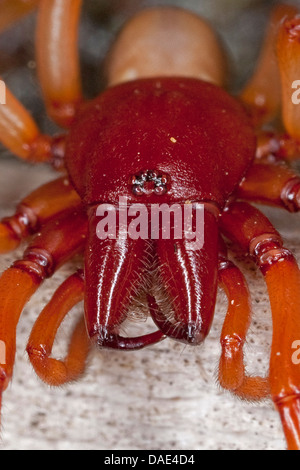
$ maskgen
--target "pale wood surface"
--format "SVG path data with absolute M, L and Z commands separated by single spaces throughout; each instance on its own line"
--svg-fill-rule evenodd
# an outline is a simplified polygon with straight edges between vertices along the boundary
M 219 389 L 216 379 L 216 373 L 220 351 L 219 338 L 226 307 L 226 298 L 220 290 L 212 332 L 204 345 L 197 349 L 187 347 L 168 341 L 137 353 L 97 352 L 93 355 L 85 377 L 76 383 L 59 389 L 50 388 L 41 383 L 31 368 L 25 350 L 27 339 L 32 325 L 38 313 L 54 290 L 75 267 L 70 263 L 44 285 L 27 306 L 22 316 L 18 330 L 18 350 L 14 378 L 4 396 L 1 449 L 166 449 L 281 449 L 285 446 L 278 417 L 269 401 L 261 404 L 244 403 Z M 218 26 L 223 27 L 234 59 L 240 58 L 239 69 L 249 65 L 257 52 L 247 52 L 251 46 L 257 46 L 262 34 L 261 28 L 265 23 L 267 9 L 254 8 L 247 13 L 241 8 L 251 1 L 231 2 L 231 9 L 227 13 L 227 24 L 221 6 L 222 2 L 194 1 L 161 2 L 162 3 L 188 5 L 196 11 L 207 11 Z M 248 371 L 266 373 L 271 336 L 271 328 L 269 306 L 262 277 L 248 265 L 247 274 L 250 284 L 255 314 L 246 349 Z M 1 216 L 9 214 L 20 198 L 43 182 L 54 178 L 54 173 L 45 167 L 32 167 L 11 158 L 1 160 L 0 183 Z M 270 215 L 286 238 L 286 244 L 300 260 L 299 227 L 299 216 L 271 210 Z M 1 271 L 23 252 L 20 248 L 15 254 L 1 257 L 0 265 Z M 55 351 L 59 355 L 66 341 L 69 325 L 65 324 Z M 20 86 L 20 78 L 12 76 L 11 80 Z M 209 4 L 215 4 L 215 10 L 209 10 Z M 92 54 L 93 48 L 89 48 L 87 53 Z
M 9 449 L 244 449 L 276 449 L 285 447 L 278 418 L 271 403 L 254 404 L 242 402 L 221 390 L 216 381 L 216 373 L 220 351 L 219 338 L 226 307 L 226 299 L 222 291 L 219 292 L 216 314 L 212 330 L 204 345 L 198 348 L 186 347 L 168 340 L 146 350 L 134 353 L 102 352 L 95 351 L 85 376 L 82 380 L 59 389 L 51 388 L 41 383 L 30 366 L 25 349 L 30 330 L 37 315 L 54 290 L 78 264 L 78 259 L 60 270 L 52 279 L 47 281 L 24 310 L 18 329 L 18 351 L 13 381 L 4 395 L 2 427 L 2 449 Z M 266 373 L 271 335 L 269 306 L 264 284 L 260 274 L 254 271 L 252 265 L 242 264 L 250 283 L 255 314 L 246 349 L 248 371 Z M 1 162 L 0 193 L 3 206 L 2 215 L 9 213 L 18 198 L 45 180 L 53 179 L 54 173 L 43 167 L 29 167 L 22 163 L 6 160 Z M 299 217 L 271 210 L 271 215 L 285 237 L 287 246 L 292 249 L 300 261 L 300 247 L 298 239 L 300 224 Z M 55 351 L 57 355 L 63 354 L 70 327 L 68 323 L 62 327 Z M 12 255 L 1 257 L 1 270 L 9 266 L 11 261 L 22 254 L 23 246 Z

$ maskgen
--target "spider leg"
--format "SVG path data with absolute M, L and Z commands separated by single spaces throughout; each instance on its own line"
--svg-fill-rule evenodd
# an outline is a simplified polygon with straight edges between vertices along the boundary
M 69 127 L 74 117 L 77 108 L 82 99 L 79 64 L 77 46 L 78 23 L 82 0 L 67 0 L 63 2 L 59 0 L 41 0 L 39 7 L 36 48 L 38 73 L 48 112 L 55 122 L 63 127 Z M 41 134 L 35 122 L 27 111 L 6 87 L 6 106 L 0 106 L 0 141 L 17 156 L 26 160 L 37 162 L 50 161 L 57 167 L 61 167 L 61 158 L 63 139 Z
M 246 376 L 243 355 L 243 347 L 251 319 L 251 311 L 248 287 L 245 278 L 239 269 L 225 257 L 219 256 L 219 282 L 227 294 L 228 300 L 228 309 L 221 336 L 222 353 L 219 368 L 219 381 L 222 387 L 229 390 L 240 397 L 251 400 L 259 400 L 270 395 L 269 382 L 267 378 Z M 152 295 L 148 295 L 148 302 L 151 315 L 155 323 L 167 336 L 185 342 L 190 342 L 189 334 L 184 324 L 174 324 L 166 318 Z
M 1 3 L 0 31 L 1 32 L 7 28 L 12 24 L 31 11 L 39 4 L 39 0 L 2 0 Z
M 6 86 L 6 104 L 0 107 L 0 142 L 18 157 L 31 162 L 44 162 L 54 160 L 60 146 L 59 142 L 61 138 L 52 138 L 46 135 L 42 135 L 37 125 L 29 113 L 10 91 Z
M 63 127 L 69 127 L 73 119 L 79 104 L 82 102 L 82 93 L 80 75 L 77 40 L 78 32 L 78 23 L 83 0 L 41 0 L 38 12 L 37 32 L 36 43 L 37 67 L 38 74 L 44 97 L 48 113 L 57 124 Z
M 300 153 L 300 139 L 296 140 L 286 133 L 280 133 L 276 131 L 262 130 L 257 131 L 257 142 L 256 161 L 269 162 L 277 161 L 282 162 L 291 162 L 295 160 L 299 159 Z
M 267 218 L 259 210 L 244 202 L 233 202 L 223 213 L 221 224 L 221 229 L 226 236 L 237 243 L 247 253 L 253 256 L 265 279 L 268 289 L 272 313 L 273 325 L 273 336 L 271 352 L 269 377 L 271 395 L 276 408 L 280 414 L 289 449 L 300 449 L 300 369 L 293 359 L 293 346 L 300 338 L 300 322 L 299 318 L 300 308 L 300 272 L 296 262 L 291 252 L 285 249 L 280 236 Z
M 274 48 L 279 26 L 284 18 L 293 18 L 299 10 L 295 7 L 286 5 L 279 5 L 273 9 L 270 20 L 269 26 L 266 32 L 265 39 L 257 65 L 253 75 L 244 88 L 240 95 L 241 100 L 248 106 L 252 115 L 255 125 L 259 126 L 269 121 L 278 115 L 280 109 L 281 99 L 281 91 L 280 76 Z M 290 90 L 290 82 L 287 89 Z
M 4 253 L 15 249 L 23 239 L 35 233 L 46 223 L 54 217 L 66 210 L 80 206 L 80 198 L 72 187 L 67 177 L 63 177 L 45 184 L 34 191 L 22 200 L 18 205 L 14 216 L 4 218 L 0 223 L 0 253 Z
M 277 54 L 281 80 L 282 106 L 282 118 L 285 129 L 291 138 L 299 142 L 300 140 L 300 128 L 299 124 L 300 118 L 300 106 L 294 102 L 293 95 L 294 83 L 300 76 L 300 14 L 284 21 L 280 27 L 277 42 Z
M 5 390 L 12 376 L 16 344 L 16 330 L 19 318 L 25 305 L 41 284 L 45 278 L 49 277 L 63 264 L 77 253 L 81 252 L 84 248 L 87 228 L 85 211 L 79 210 L 66 212 L 59 218 L 46 225 L 30 244 L 24 254 L 23 259 L 14 262 L 12 266 L 5 271 L 0 278 L 0 338 L 5 347 L 5 360 L 0 366 L 0 391 Z
M 222 387 L 245 399 L 254 400 L 259 400 L 270 395 L 268 378 L 259 377 L 250 377 L 245 375 L 245 370 L 243 352 L 243 348 L 246 338 L 247 333 L 251 320 L 251 308 L 249 290 L 245 279 L 242 273 L 232 262 L 225 258 L 220 257 L 219 262 L 219 281 L 220 285 L 224 290 L 228 298 L 228 308 L 221 335 L 222 352 L 219 367 L 219 381 Z
M 299 88 L 300 64 L 300 15 L 288 16 L 280 26 L 277 39 L 277 57 L 278 67 L 281 84 L 282 122 L 286 132 L 281 134 L 279 131 L 274 132 L 270 132 L 263 130 L 258 133 L 258 145 L 257 158 L 267 157 L 271 154 L 280 159 L 291 161 L 299 158 L 300 154 L 300 128 L 299 124 L 300 118 Z M 272 85 L 272 79 L 268 82 Z
M 83 275 L 82 271 L 78 271 L 67 279 L 57 290 L 51 300 L 42 311 L 35 323 L 30 336 L 26 350 L 37 375 L 45 382 L 53 386 L 58 386 L 76 379 L 84 372 L 86 361 L 90 348 L 90 340 L 87 333 L 83 316 L 81 316 L 75 327 L 71 338 L 67 355 L 64 360 L 58 360 L 50 357 L 57 330 L 67 313 L 78 303 L 83 300 L 84 294 L 84 290 Z
M 52 386 L 58 386 L 77 379 L 84 371 L 89 351 L 92 343 L 87 333 L 84 317 L 80 317 L 73 331 L 69 345 L 67 356 L 64 360 L 60 360 L 50 357 L 58 328 L 69 311 L 78 303 L 84 299 L 84 280 L 83 271 L 79 270 L 65 281 L 56 291 L 51 300 L 45 307 L 34 324 L 26 349 L 30 360 L 38 376 L 46 383 Z M 155 342 L 163 338 L 160 332 L 153 335 L 147 335 L 148 343 L 144 337 L 136 338 L 122 338 L 114 334 L 114 342 L 108 346 L 119 349 L 136 349 L 153 343 L 149 340 L 155 338 Z
M 300 178 L 298 174 L 284 164 L 256 163 L 250 167 L 246 177 L 241 183 L 236 194 L 238 198 L 252 202 L 280 207 L 292 212 L 298 212 L 300 209 Z

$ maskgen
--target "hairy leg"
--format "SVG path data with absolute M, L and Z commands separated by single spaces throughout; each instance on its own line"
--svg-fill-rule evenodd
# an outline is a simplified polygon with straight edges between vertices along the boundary
M 238 198 L 252 202 L 264 204 L 283 208 L 291 212 L 298 212 L 300 209 L 300 177 L 296 172 L 283 163 L 274 164 L 261 162 L 253 164 L 247 173 L 246 177 L 241 183 L 236 194 Z
M 41 134 L 40 130 L 28 111 L 23 106 L 6 87 L 6 104 L 0 106 L 0 142 L 18 157 L 31 162 L 42 162 L 49 161 L 55 164 L 55 161 L 60 154 L 60 150 L 62 138 L 52 137 Z
M 281 87 L 282 121 L 284 132 L 276 130 L 274 132 L 262 131 L 258 133 L 258 145 L 257 158 L 264 158 L 269 156 L 270 154 L 280 159 L 291 161 L 300 158 L 300 128 L 299 124 L 300 118 L 300 101 L 299 97 L 300 83 L 300 14 L 289 17 L 289 14 L 278 30 L 277 45 L 277 58 Z M 272 85 L 272 78 L 268 81 Z
M 268 288 L 273 320 L 273 336 L 270 361 L 270 370 L 269 375 L 271 396 L 276 407 L 280 414 L 288 446 L 292 450 L 300 450 L 300 369 L 293 359 L 293 346 L 300 338 L 300 272 L 296 262 L 291 252 L 283 247 L 283 243 L 280 236 L 270 222 L 260 211 L 245 202 L 233 202 L 223 213 L 221 223 L 221 229 L 225 235 L 238 244 L 245 252 L 250 254 L 256 262 L 264 277 Z
M 283 18 L 290 18 L 295 16 L 298 11 L 296 7 L 285 5 L 280 5 L 275 7 L 272 13 L 261 53 L 255 72 L 242 91 L 240 97 L 244 103 L 248 106 L 253 117 L 254 123 L 258 126 L 274 118 L 280 112 L 281 96 L 281 91 L 280 76 L 274 46 L 278 32 L 279 26 Z
M 0 365 L 0 391 L 5 390 L 12 376 L 16 344 L 16 330 L 19 318 L 25 305 L 44 280 L 51 275 L 63 264 L 84 248 L 87 229 L 85 213 L 79 210 L 66 212 L 57 220 L 46 225 L 40 233 L 33 240 L 25 252 L 23 259 L 17 261 L 3 273 L 0 279 L 0 338 L 5 346 L 5 363 Z
M 80 271 L 69 277 L 57 290 L 50 301 L 43 310 L 36 321 L 32 330 L 27 346 L 27 351 L 30 360 L 38 376 L 45 382 L 53 386 L 58 386 L 76 379 L 84 372 L 87 358 L 90 348 L 90 340 L 87 333 L 83 316 L 80 317 L 73 332 L 70 342 L 67 355 L 64 360 L 58 360 L 50 357 L 57 330 L 65 317 L 72 308 L 78 303 L 83 300 L 84 292 L 83 273 Z
M 63 127 L 69 127 L 76 113 L 77 107 L 82 101 L 82 91 L 81 86 L 77 39 L 78 35 L 78 25 L 82 2 L 81 0 L 41 0 L 39 4 L 36 44 L 37 64 L 38 74 L 44 97 L 48 113 L 57 124 Z
M 54 217 L 56 217 L 62 212 L 80 206 L 81 202 L 79 197 L 71 185 L 67 177 L 63 177 L 45 184 L 23 199 L 18 205 L 15 213 L 12 217 L 7 217 L 0 222 L 0 253 L 4 253 L 14 249 L 27 237 L 35 233 L 46 223 Z
M 251 320 L 251 308 L 250 297 L 246 281 L 240 270 L 231 262 L 224 258 L 220 258 L 219 263 L 219 281 L 227 296 L 228 300 L 228 308 L 221 335 L 221 340 L 222 351 L 219 368 L 219 380 L 222 387 L 229 390 L 240 397 L 249 400 L 259 400 L 270 395 L 269 384 L 268 378 L 256 377 L 250 377 L 245 374 L 243 348 Z
M 281 80 L 282 106 L 282 118 L 284 126 L 289 136 L 293 139 L 298 142 L 300 141 L 300 107 L 299 102 L 297 103 L 294 96 L 295 88 L 300 86 L 300 14 L 291 18 L 287 18 L 282 24 L 279 30 L 277 45 L 277 53 Z

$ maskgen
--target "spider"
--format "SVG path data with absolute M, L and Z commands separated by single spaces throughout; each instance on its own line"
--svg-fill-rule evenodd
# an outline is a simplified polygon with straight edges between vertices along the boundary
M 84 253 L 84 267 L 66 279 L 40 314 L 32 330 L 27 347 L 29 358 L 38 376 L 48 384 L 57 386 L 81 377 L 91 347 L 133 351 L 158 343 L 168 337 L 190 345 L 198 346 L 208 334 L 212 323 L 218 282 L 228 296 L 228 309 L 221 335 L 222 352 L 219 369 L 220 385 L 243 399 L 256 400 L 271 396 L 280 416 L 289 449 L 300 449 L 299 366 L 292 360 L 294 345 L 300 338 L 298 290 L 300 286 L 299 269 L 291 252 L 283 247 L 282 239 L 271 223 L 252 203 L 258 202 L 295 212 L 299 210 L 300 178 L 288 165 L 300 154 L 299 106 L 295 105 L 295 84 L 300 75 L 300 19 L 297 8 L 279 5 L 273 12 L 257 71 L 239 95 L 233 98 L 225 91 L 226 69 L 222 48 L 211 27 L 199 17 L 183 9 L 162 7 L 141 11 L 123 28 L 109 55 L 107 66 L 108 87 L 94 100 L 85 100 L 82 93 L 76 43 L 81 0 L 41 0 L 38 4 L 36 53 L 38 74 L 48 114 L 66 132 L 54 137 L 41 134 L 31 116 L 7 89 L 7 104 L 0 107 L 0 133 L 2 143 L 17 156 L 29 162 L 48 162 L 63 175 L 44 185 L 21 201 L 14 215 L 2 220 L 0 227 L 0 249 L 2 253 L 14 250 L 23 240 L 29 240 L 26 252 L 0 277 L 0 339 L 6 355 L 1 366 L 1 392 L 6 389 L 13 373 L 17 325 L 23 308 L 45 279 L 77 254 Z M 229 260 L 229 240 L 253 258 L 264 276 L 268 289 L 273 317 L 273 340 L 268 377 L 250 377 L 245 372 L 243 349 L 251 318 L 250 299 L 246 280 L 238 267 Z M 117 214 L 119 230 L 124 206 L 118 205 L 121 198 L 141 212 L 151 206 L 171 205 L 182 212 L 188 205 L 193 212 L 192 229 L 196 228 L 198 214 L 202 214 L 202 245 L 194 249 L 185 237 L 170 236 L 116 237 L 106 231 L 106 237 L 99 237 L 99 207 L 106 213 L 108 222 Z M 141 292 L 145 294 L 150 315 L 157 328 L 154 332 L 136 337 L 121 336 L 120 332 L 133 300 Z M 84 311 L 73 332 L 66 358 L 61 361 L 50 356 L 58 328 L 69 311 L 83 299 Z M 175 212 L 170 226 L 175 230 Z M 157 294 L 157 284 L 163 293 L 161 297 Z M 274 123 L 271 131 L 265 124 Z

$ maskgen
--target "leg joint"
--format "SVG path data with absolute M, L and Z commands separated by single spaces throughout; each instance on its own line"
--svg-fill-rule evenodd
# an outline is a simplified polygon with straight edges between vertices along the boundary
M 221 345 L 223 350 L 240 351 L 243 346 L 245 342 L 245 340 L 240 337 L 240 336 L 236 334 L 231 334 L 233 335 L 226 335 L 221 341 Z
M 43 249 L 39 248 L 30 248 L 25 251 L 24 258 L 15 262 L 13 266 L 37 277 L 39 281 L 41 281 L 49 277 L 53 274 L 55 267 L 53 258 L 51 254 L 47 251 Z
M 16 213 L 14 216 L 5 218 L 1 222 L 6 225 L 13 234 L 19 240 L 28 236 L 38 229 L 38 218 L 33 210 L 28 206 L 24 204 L 20 204 Z
M 289 180 L 282 190 L 281 195 L 281 199 L 285 207 L 291 212 L 298 212 L 300 208 L 300 177 L 296 177 Z
M 300 391 L 296 391 L 285 392 L 271 397 L 276 407 L 279 409 L 295 401 L 300 400 Z
M 249 250 L 251 256 L 253 256 L 257 264 L 263 273 L 266 273 L 269 268 L 274 264 L 281 261 L 294 258 L 291 252 L 283 247 L 283 243 L 281 237 L 274 233 L 267 233 L 254 238 L 250 243 Z

